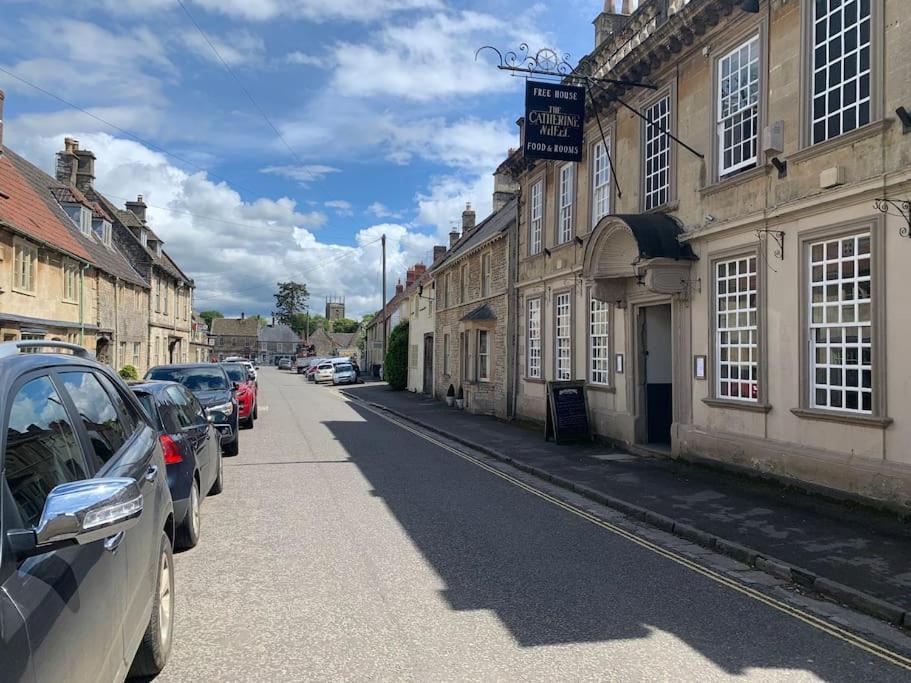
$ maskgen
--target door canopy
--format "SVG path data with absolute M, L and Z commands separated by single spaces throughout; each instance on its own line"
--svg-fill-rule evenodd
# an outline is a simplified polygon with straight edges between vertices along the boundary
M 605 302 L 620 303 L 624 301 L 628 278 L 633 278 L 653 292 L 672 294 L 684 292 L 688 285 L 690 264 L 697 259 L 688 244 L 681 243 L 678 238 L 683 231 L 675 219 L 664 213 L 609 215 L 600 220 L 587 243 L 583 263 L 583 277 L 591 284 L 594 298 Z

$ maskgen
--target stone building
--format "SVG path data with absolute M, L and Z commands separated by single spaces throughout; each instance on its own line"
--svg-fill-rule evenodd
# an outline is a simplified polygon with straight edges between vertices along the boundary
M 268 325 L 259 329 L 258 344 L 258 355 L 260 362 L 270 365 L 274 364 L 274 359 L 278 356 L 295 356 L 302 345 L 300 338 L 290 326 L 280 323 Z
M 409 391 L 433 395 L 434 377 L 434 342 L 435 324 L 434 297 L 431 276 L 425 264 L 417 263 L 407 271 L 405 287 L 403 293 L 403 302 L 409 325 L 408 368 L 407 387 Z M 445 247 L 438 248 L 445 251 Z
M 514 345 L 512 341 L 509 299 L 513 287 L 512 250 L 515 232 L 517 204 L 512 199 L 476 226 L 473 213 L 469 206 L 463 214 L 463 231 L 450 234 L 450 249 L 431 269 L 435 299 L 434 362 L 434 395 L 443 399 L 451 384 L 456 392 L 463 390 L 466 410 L 505 418 L 511 414 Z
M 227 357 L 238 356 L 250 359 L 255 357 L 259 348 L 259 335 L 260 327 L 258 318 L 248 318 L 242 313 L 240 318 L 215 318 L 212 323 L 211 335 L 214 341 L 214 352 L 217 359 L 222 360 Z
M 800 2 L 760 0 L 758 14 L 727 0 L 642 0 L 630 15 L 605 12 L 596 20 L 597 47 L 576 68 L 582 74 L 654 84 L 655 90 L 603 84 L 593 87 L 598 112 L 588 111 L 583 160 L 578 164 L 539 162 L 527 166 L 518 154 L 505 165 L 519 181 L 517 414 L 522 418 L 544 419 L 544 380 L 579 379 L 587 381 L 591 420 L 598 435 L 633 447 L 714 459 L 865 496 L 906 509 L 911 499 L 911 407 L 901 352 L 911 324 L 911 312 L 901 299 L 886 294 L 903 290 L 901 259 L 910 248 L 908 215 L 880 213 L 881 199 L 911 199 L 911 127 L 906 108 L 911 100 L 911 35 L 902 25 L 903 0 Z
M 204 319 L 197 313 L 193 310 L 192 315 L 192 322 L 190 342 L 190 351 L 189 358 L 190 362 L 195 362 L 200 363 L 212 361 L 215 357 L 214 344 L 214 339 L 209 333 L 208 327 Z

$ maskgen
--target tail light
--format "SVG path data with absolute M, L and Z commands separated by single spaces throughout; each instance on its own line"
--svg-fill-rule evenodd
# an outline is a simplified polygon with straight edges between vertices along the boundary
M 165 464 L 174 464 L 182 462 L 183 459 L 178 446 L 172 437 L 166 434 L 161 434 L 159 438 L 162 447 Z

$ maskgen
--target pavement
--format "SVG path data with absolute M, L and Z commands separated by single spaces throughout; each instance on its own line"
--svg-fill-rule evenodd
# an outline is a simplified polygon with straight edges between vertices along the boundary
M 680 535 L 749 562 L 778 575 L 784 575 L 865 612 L 911 627 L 911 524 L 891 514 L 790 489 L 774 483 L 662 457 L 641 457 L 597 444 L 558 445 L 544 440 L 543 430 L 456 410 L 419 394 L 391 391 L 386 384 L 346 389 L 351 396 L 379 406 L 481 450 L 515 462 L 528 470 L 592 494 L 595 499 L 634 513 L 669 531 L 676 525 Z
M 549 487 L 511 476 L 501 462 L 488 465 L 423 432 L 392 421 L 331 388 L 310 385 L 296 375 L 265 367 L 260 376 L 260 417 L 254 429 L 241 431 L 240 456 L 225 461 L 225 491 L 203 502 L 200 545 L 175 556 L 176 621 L 172 657 L 159 681 L 474 680 L 668 680 L 907 681 L 911 666 L 906 639 L 903 659 L 884 656 L 878 641 L 857 639 L 844 612 L 828 621 L 815 617 L 784 587 L 763 579 L 761 573 L 703 549 L 704 561 L 692 562 L 680 555 L 687 542 L 658 546 L 648 529 L 630 530 L 621 514 L 584 501 L 562 502 Z

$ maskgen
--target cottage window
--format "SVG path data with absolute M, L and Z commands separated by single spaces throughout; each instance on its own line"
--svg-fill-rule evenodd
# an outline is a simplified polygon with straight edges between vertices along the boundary
M 574 218 L 573 203 L 575 168 L 574 164 L 568 163 L 560 167 L 559 178 L 559 210 L 557 243 L 561 244 L 571 241 L 573 234 L 573 222 Z
M 466 303 L 468 299 L 469 272 L 468 263 L 464 263 L 460 268 L 460 303 Z
M 813 97 L 811 117 L 811 140 L 815 144 L 837 136 L 869 123 L 871 119 L 871 0 L 835 1 L 823 2 L 816 0 L 811 7 L 813 39 L 812 73 L 813 85 Z
M 478 330 L 477 343 L 477 357 L 478 381 L 489 381 L 489 374 L 490 370 L 489 365 L 489 334 L 487 330 Z
M 443 349 L 442 353 L 443 357 L 443 363 L 442 374 L 448 376 L 450 373 L 450 334 L 443 334 Z
M 744 169 L 754 167 L 757 163 L 760 69 L 758 36 L 754 36 L 719 59 L 717 118 L 719 166 L 718 174 L 723 177 Z
M 156 281 L 155 306 L 155 311 L 160 313 L 161 309 L 162 281 L 159 277 Z
M 871 234 L 866 232 L 809 244 L 810 287 L 809 318 L 810 359 L 810 407 L 869 414 L 873 412 L 872 351 Z
M 441 297 L 442 307 L 446 309 L 449 305 L 450 289 L 450 273 L 446 273 L 442 281 L 442 288 Z
M 759 397 L 759 367 L 757 285 L 757 262 L 756 255 L 715 263 L 716 344 L 715 353 L 716 394 L 718 398 L 757 402 Z
M 593 182 L 592 207 L 592 229 L 601 218 L 610 212 L 610 168 L 608 160 L 609 148 L 604 141 L 600 141 L 594 145 L 593 154 L 592 174 Z
M 162 311 L 164 315 L 169 315 L 169 300 L 170 284 L 166 282 L 163 287 L 163 309 Z
M 534 379 L 540 379 L 542 375 L 541 370 L 541 300 L 536 298 L 528 300 L 527 339 L 527 377 Z
M 554 300 L 555 342 L 555 379 L 559 381 L 570 380 L 572 375 L 571 364 L 571 303 L 569 292 L 557 295 Z
M 78 297 L 78 270 L 79 266 L 75 263 L 68 260 L 64 262 L 64 285 L 63 300 L 72 302 L 76 301 Z
M 665 204 L 669 201 L 670 183 L 670 147 L 667 132 L 670 127 L 670 96 L 666 95 L 645 110 L 646 120 L 643 149 L 644 153 L 644 210 L 650 210 Z
M 481 255 L 481 296 L 486 297 L 490 295 L 491 289 L 491 253 L 487 252 Z
M 531 191 L 530 212 L 529 254 L 534 255 L 540 253 L 542 249 L 543 223 L 543 204 L 544 180 L 542 179 L 533 184 Z
M 137 368 L 141 367 L 140 366 L 141 346 L 141 342 L 133 342 L 132 364 Z
M 590 302 L 589 336 L 590 350 L 590 382 L 594 384 L 608 385 L 610 377 L 609 348 L 609 323 L 610 305 L 591 297 Z
M 36 273 L 38 254 L 37 248 L 25 242 L 16 242 L 14 250 L 14 288 L 18 289 L 25 292 L 34 293 L 36 288 Z

